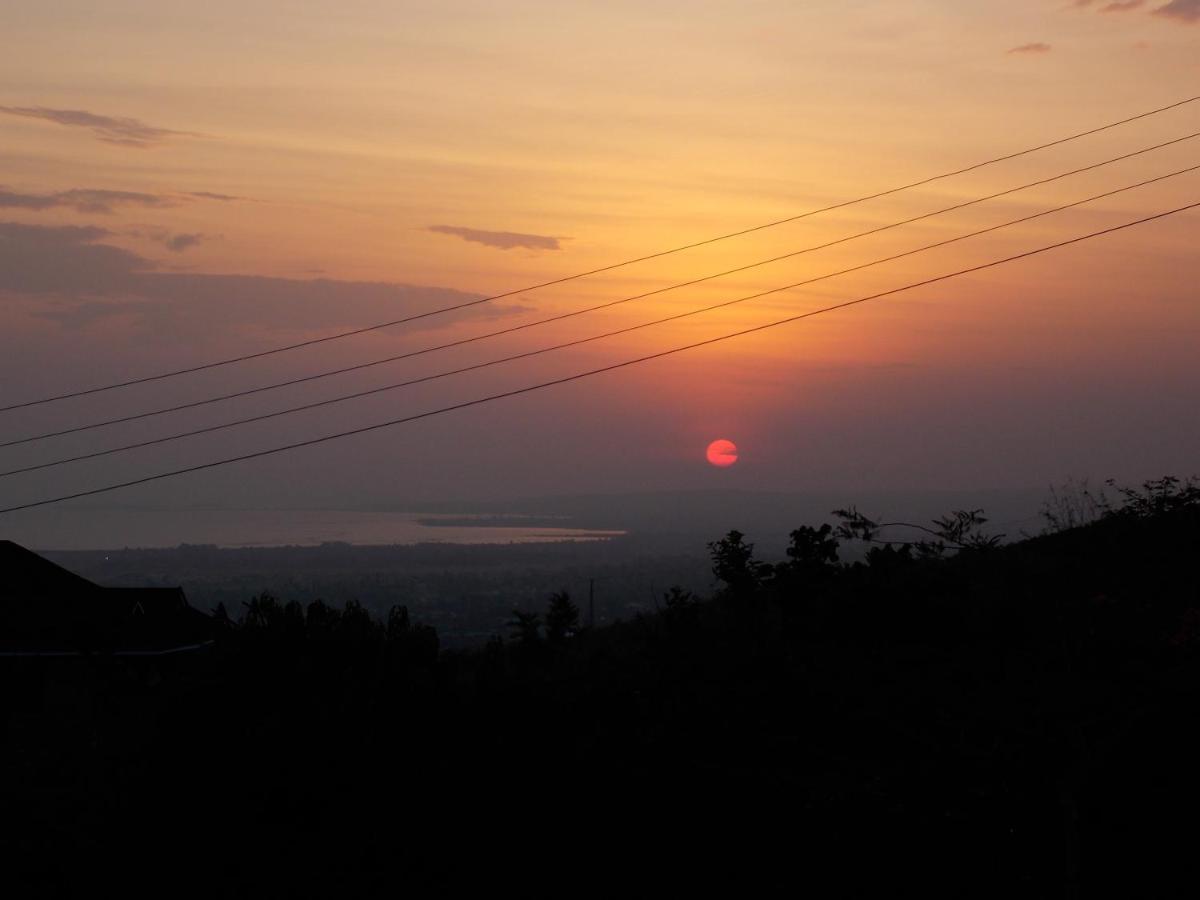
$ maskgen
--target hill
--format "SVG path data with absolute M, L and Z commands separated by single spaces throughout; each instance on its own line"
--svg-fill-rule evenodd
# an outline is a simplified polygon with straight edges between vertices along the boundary
M 1092 523 L 1000 547 L 970 511 L 934 522 L 925 541 L 877 544 L 852 566 L 838 562 L 839 542 L 880 539 L 871 519 L 846 509 L 837 528 L 797 528 L 781 563 L 761 563 L 736 532 L 710 546 L 722 591 L 706 600 L 671 591 L 661 613 L 595 630 L 580 628 L 569 598 L 560 595 L 540 620 L 523 612 L 511 640 L 468 651 L 439 651 L 436 633 L 396 607 L 382 623 L 353 603 L 341 609 L 256 597 L 208 655 L 148 662 L 96 658 L 72 667 L 12 665 L 5 669 L 7 808 L 11 877 L 51 893 L 74 892 L 113 879 L 130 886 L 166 864 L 192 888 L 223 895 L 505 891 L 544 892 L 808 891 L 826 897 L 912 890 L 960 896 L 1171 895 L 1191 878 L 1191 818 L 1200 794 L 1200 568 L 1200 490 L 1167 478 L 1131 492 Z

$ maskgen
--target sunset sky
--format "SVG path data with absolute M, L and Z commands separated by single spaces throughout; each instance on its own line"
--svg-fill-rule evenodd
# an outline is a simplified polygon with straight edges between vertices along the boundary
M 1200 94 L 1200 0 L 949 2 L 667 2 L 407 2 L 403 0 L 165 4 L 158 0 L 7 4 L 0 48 L 0 405 L 241 355 L 522 287 L 787 217 L 1057 139 Z M 1077 477 L 1132 479 L 1200 471 L 1200 254 L 1197 210 L 1041 256 L 678 356 L 447 416 L 95 498 L 91 504 L 323 506 L 665 489 L 1029 488 Z M 419 349 L 759 261 L 1199 132 L 1200 102 L 1109 131 L 905 193 L 438 318 L 135 388 L 0 414 L 0 440 L 6 441 Z M 0 481 L 2 507 L 391 419 L 613 363 L 957 270 L 1200 200 L 1200 171 L 1065 212 L 770 298 L 507 365 L 240 428 Z M 1003 199 L 729 277 L 493 340 L 200 409 L 0 450 L 4 470 L 332 397 L 607 331 L 839 270 L 1199 164 L 1200 137 Z M 704 449 L 718 437 L 737 442 L 737 465 L 709 467 Z

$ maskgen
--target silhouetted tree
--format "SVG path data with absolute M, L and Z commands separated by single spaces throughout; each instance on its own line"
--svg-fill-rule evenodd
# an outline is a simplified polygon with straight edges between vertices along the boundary
M 664 606 L 668 612 L 693 608 L 699 600 L 694 593 L 675 584 L 663 596 Z
M 511 630 L 511 636 L 522 644 L 527 645 L 537 643 L 541 637 L 541 619 L 540 614 L 513 609 L 513 619 L 508 623 Z
M 418 624 L 413 626 L 405 642 L 406 652 L 412 665 L 421 668 L 431 668 L 436 664 L 440 648 L 440 641 L 436 630 L 433 626 L 426 624 Z
M 547 638 L 552 642 L 559 642 L 577 633 L 580 628 L 580 613 L 578 608 L 573 604 L 567 591 L 563 590 L 552 594 L 545 618 L 545 626 Z
M 1049 496 L 1043 503 L 1040 514 L 1046 525 L 1045 531 L 1051 533 L 1060 532 L 1084 526 L 1099 519 L 1112 509 L 1111 502 L 1103 490 L 1094 493 L 1085 478 L 1079 481 L 1069 479 L 1059 487 L 1051 486 Z
M 1200 507 L 1200 481 L 1193 477 L 1182 479 L 1175 476 L 1165 476 L 1159 479 L 1147 480 L 1138 488 L 1118 486 L 1112 478 L 1105 482 L 1123 497 L 1123 502 L 1119 508 L 1108 511 L 1109 515 L 1137 518 L 1148 518 L 1191 507 Z
M 791 532 L 790 536 L 791 540 L 786 552 L 789 561 L 779 567 L 803 579 L 810 579 L 824 576 L 834 569 L 838 561 L 838 539 L 833 534 L 833 526 L 824 523 L 819 529 L 803 526 Z
M 920 559 L 935 559 L 943 557 L 947 549 L 958 551 L 979 551 L 998 547 L 1004 535 L 988 535 L 981 528 L 987 521 L 982 509 L 954 511 L 947 515 L 934 519 L 931 527 L 908 522 L 879 523 L 859 512 L 854 506 L 832 512 L 842 520 L 836 531 L 837 536 L 843 539 L 888 545 L 910 545 Z M 935 540 L 900 541 L 881 538 L 880 534 L 885 528 L 899 526 L 927 533 Z
M 708 544 L 714 577 L 726 584 L 728 593 L 735 595 L 747 595 L 753 593 L 759 586 L 771 569 L 769 565 L 755 560 L 753 556 L 754 545 L 744 541 L 744 534 L 736 530 L 731 530 L 722 540 Z
M 947 515 L 933 520 L 934 527 L 932 531 L 939 541 L 933 543 L 936 548 L 936 555 L 941 556 L 946 544 L 956 550 L 984 550 L 993 549 L 1000 544 L 1004 535 L 991 535 L 983 532 L 982 527 L 988 520 L 983 515 L 983 509 L 957 510 Z M 918 550 L 923 545 L 919 541 Z
M 835 509 L 832 514 L 838 517 L 841 521 L 835 532 L 838 538 L 845 540 L 856 540 L 866 542 L 876 542 L 881 525 L 858 511 L 856 506 L 852 505 L 844 509 Z
M 340 613 L 319 599 L 309 603 L 306 612 L 306 626 L 310 636 L 331 634 L 334 630 L 340 617 Z
M 912 545 L 904 544 L 897 547 L 889 543 L 882 546 L 871 547 L 866 554 L 866 563 L 873 571 L 888 573 L 909 565 L 913 562 Z
M 368 640 L 376 630 L 377 624 L 368 611 L 356 600 L 350 600 L 344 605 L 337 629 L 339 637 L 354 641 Z
M 304 610 L 299 602 L 292 600 L 284 605 L 278 619 L 278 625 L 280 636 L 290 641 L 301 641 L 305 636 L 305 617 Z
M 694 593 L 677 585 L 671 587 L 663 596 L 665 620 L 672 625 L 677 625 L 695 620 L 699 600 Z
M 277 598 L 268 593 L 263 592 L 244 604 L 246 611 L 243 617 L 243 625 L 251 630 L 266 631 L 277 624 L 282 614 L 282 609 Z
M 386 628 L 386 635 L 389 641 L 398 641 L 404 639 L 411 631 L 411 623 L 407 606 L 395 605 L 390 608 L 387 619 Z

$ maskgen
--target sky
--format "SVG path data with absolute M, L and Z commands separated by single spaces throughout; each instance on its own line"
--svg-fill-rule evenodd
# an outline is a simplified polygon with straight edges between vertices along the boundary
M 217 0 L 204 3 L 19 1 L 6 5 L 0 71 L 0 406 L 205 363 L 471 301 L 803 213 L 1057 139 L 1200 94 L 1200 3 L 1195 0 L 949 2 L 669 2 L 466 2 Z M 1199 471 L 1200 303 L 1200 211 L 1187 212 L 1063 249 L 671 357 L 439 417 L 92 498 L 89 504 L 356 508 L 437 500 L 665 490 L 1025 489 L 1079 478 L 1131 480 Z M 1200 132 L 1200 102 L 1099 134 L 918 188 L 684 252 L 379 331 L 152 384 L 0 413 L 0 443 L 441 345 L 787 254 Z M 1200 201 L 1197 171 L 968 240 L 673 323 L 248 426 L 0 480 L 0 507 L 25 503 L 411 415 L 620 362 L 955 271 Z M 1200 164 L 1200 137 L 942 216 L 598 312 L 283 390 L 0 449 L 4 471 L 361 391 L 589 336 L 829 274 Z M 710 467 L 704 448 L 718 437 L 738 444 L 737 465 Z

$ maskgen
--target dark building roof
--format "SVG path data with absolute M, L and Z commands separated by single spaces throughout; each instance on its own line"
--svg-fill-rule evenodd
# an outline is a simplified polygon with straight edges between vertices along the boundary
M 111 653 L 122 655 L 160 654 L 185 650 L 209 643 L 215 634 L 213 620 L 189 605 L 181 588 L 103 588 L 10 541 L 0 541 L 0 655 Z
M 0 596 L 5 598 L 48 593 L 67 593 L 95 589 L 96 585 L 11 541 L 0 539 Z

